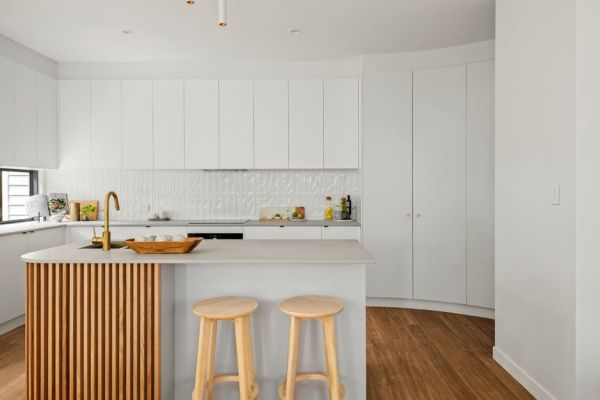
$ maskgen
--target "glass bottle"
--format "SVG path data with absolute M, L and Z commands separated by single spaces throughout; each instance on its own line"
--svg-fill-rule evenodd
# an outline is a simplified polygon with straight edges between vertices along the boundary
M 326 199 L 325 205 L 324 216 L 325 220 L 329 221 L 333 220 L 333 209 L 332 200 L 330 196 L 327 196 Z

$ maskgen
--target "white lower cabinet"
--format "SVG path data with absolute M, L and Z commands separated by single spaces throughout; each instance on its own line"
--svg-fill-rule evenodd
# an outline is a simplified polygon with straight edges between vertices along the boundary
M 254 226 L 250 227 L 244 227 L 244 239 L 312 239 L 321 240 L 321 227 L 317 226 L 308 226 L 304 227 L 290 226 L 275 226 L 257 227 Z
M 23 232 L 2 236 L 0 236 L 0 324 L 7 322 L 24 314 L 25 310 L 25 265 L 21 260 L 21 256 L 27 253 L 61 245 L 64 244 L 64 228 L 58 228 Z
M 322 236 L 321 234 L 323 240 L 356 240 L 361 241 L 361 228 L 358 226 L 352 226 L 348 227 L 342 226 L 323 226 L 322 229 Z
M 0 237 L 0 323 L 5 323 L 25 313 L 25 270 L 24 266 L 19 257 L 27 252 L 27 235 L 18 233 Z

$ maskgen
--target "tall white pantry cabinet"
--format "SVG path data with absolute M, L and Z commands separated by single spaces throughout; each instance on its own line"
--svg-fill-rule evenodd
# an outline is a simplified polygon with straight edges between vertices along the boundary
M 485 61 L 471 64 L 409 71 L 383 72 L 364 72 L 363 81 L 363 242 L 376 261 L 376 265 L 368 269 L 367 294 L 369 298 L 410 299 L 457 304 L 494 309 L 494 249 L 493 245 L 494 137 L 494 61 Z

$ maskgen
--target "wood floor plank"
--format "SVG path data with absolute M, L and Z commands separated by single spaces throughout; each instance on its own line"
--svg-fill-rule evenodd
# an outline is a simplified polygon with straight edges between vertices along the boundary
M 372 400 L 395 400 L 399 399 L 420 400 L 459 400 L 472 398 L 489 400 L 534 399 L 529 393 L 492 359 L 491 353 L 494 340 L 494 320 L 435 312 L 403 309 L 377 308 L 368 308 L 367 316 L 367 399 Z M 21 327 L 0 337 L 0 394 L 0 399 L 26 399 L 25 328 Z M 156 265 L 143 271 L 146 275 L 146 288 L 139 301 L 150 305 L 159 301 L 156 275 L 161 271 Z M 116 324 L 125 324 L 119 315 L 124 306 L 122 297 L 108 303 L 115 315 L 110 315 Z M 112 284 L 109 292 L 124 296 L 125 281 L 118 282 L 111 276 Z M 83 276 L 75 277 L 75 269 L 71 268 L 62 278 L 65 285 L 69 279 L 83 284 Z M 84 327 L 65 325 L 63 329 L 74 332 Z M 150 326 L 151 317 L 160 318 L 159 314 L 148 314 L 145 322 Z M 72 293 L 62 293 L 63 300 L 69 298 Z M 111 338 L 110 345 L 122 345 Z M 83 312 L 69 307 L 69 312 Z M 154 396 L 159 394 L 154 387 Z M 117 385 L 125 382 L 118 380 Z M 147 331 L 147 339 L 151 338 Z M 110 370 L 111 375 L 116 371 Z M 146 371 L 147 378 L 150 371 Z

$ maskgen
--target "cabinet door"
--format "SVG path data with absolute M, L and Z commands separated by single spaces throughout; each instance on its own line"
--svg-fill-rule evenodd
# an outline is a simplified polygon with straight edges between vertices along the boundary
M 412 242 L 412 73 L 405 71 L 400 72 L 372 72 L 364 74 L 363 83 L 364 133 L 364 158 L 362 215 L 363 243 L 377 263 L 371 268 L 367 268 L 367 293 L 368 297 L 412 298 L 413 291 Z M 386 212 L 391 206 L 394 212 Z
M 85 227 L 69 227 L 69 243 L 83 242 L 87 242 L 87 244 L 91 244 L 91 240 L 94 235 L 94 228 L 90 226 Z M 96 228 L 96 234 L 101 236 L 102 229 L 101 225 Z
M 0 324 L 13 319 L 25 313 L 25 270 L 24 263 L 20 260 L 21 255 L 27 253 L 27 234 L 17 234 L 0 236 Z
M 261 169 L 288 169 L 288 80 L 273 80 L 254 80 L 254 167 Z
M 266 227 L 244 227 L 244 239 L 310 239 L 317 240 L 321 239 L 321 227 L 316 226 L 308 227 L 280 226 L 270 226 Z
M 183 93 L 183 82 L 179 80 L 162 80 L 153 82 L 154 135 L 154 169 L 183 169 L 185 165 L 184 160 L 185 155 L 184 118 Z
M 127 80 L 122 82 L 122 154 L 123 152 L 122 163 L 124 169 L 152 169 L 154 164 L 153 143 L 153 122 L 152 81 L 144 80 Z
M 467 304 L 482 307 L 494 308 L 494 146 L 494 61 L 489 61 L 467 65 L 467 206 Z
M 91 82 L 91 131 L 92 153 L 92 167 L 95 169 L 120 169 L 122 166 L 122 133 L 121 129 L 122 125 L 121 112 L 121 81 L 117 80 L 97 80 Z
M 322 226 L 322 240 L 361 240 L 361 232 L 360 227 L 356 226 L 345 227 L 343 226 Z
M 58 168 L 58 108 L 57 81 L 53 78 L 37 73 L 37 80 L 38 93 L 37 100 L 37 163 L 40 168 Z
M 217 80 L 193 80 L 185 82 L 185 169 L 219 169 L 219 89 Z
M 358 91 L 358 81 L 354 79 L 325 79 L 324 84 L 324 168 L 359 168 L 358 112 L 359 108 Z
M 414 72 L 414 210 L 415 214 L 414 233 L 414 294 L 417 299 L 431 300 L 464 304 L 466 300 L 466 80 L 466 67 L 462 65 Z
M 319 79 L 294 79 L 289 81 L 289 167 L 295 169 L 323 169 L 323 81 Z
M 84 80 L 60 80 L 59 100 L 60 153 L 60 168 L 70 169 L 83 168 L 91 168 L 91 146 L 90 117 L 90 81 Z
M 15 84 L 14 82 L 15 104 L 14 147 L 15 165 L 27 167 L 37 167 L 37 73 L 32 69 L 21 64 L 15 63 Z
M 32 231 L 27 234 L 28 247 L 27 251 L 32 252 L 46 249 L 63 245 L 65 244 L 65 238 L 64 227 L 59 228 L 45 229 L 44 230 Z
M 250 169 L 254 167 L 253 150 L 253 80 L 220 80 L 219 85 L 220 125 L 220 169 Z
M 0 57 L 0 143 L 3 143 L 0 147 L 0 165 L 14 165 L 14 73 L 14 65 L 12 61 L 4 57 Z

